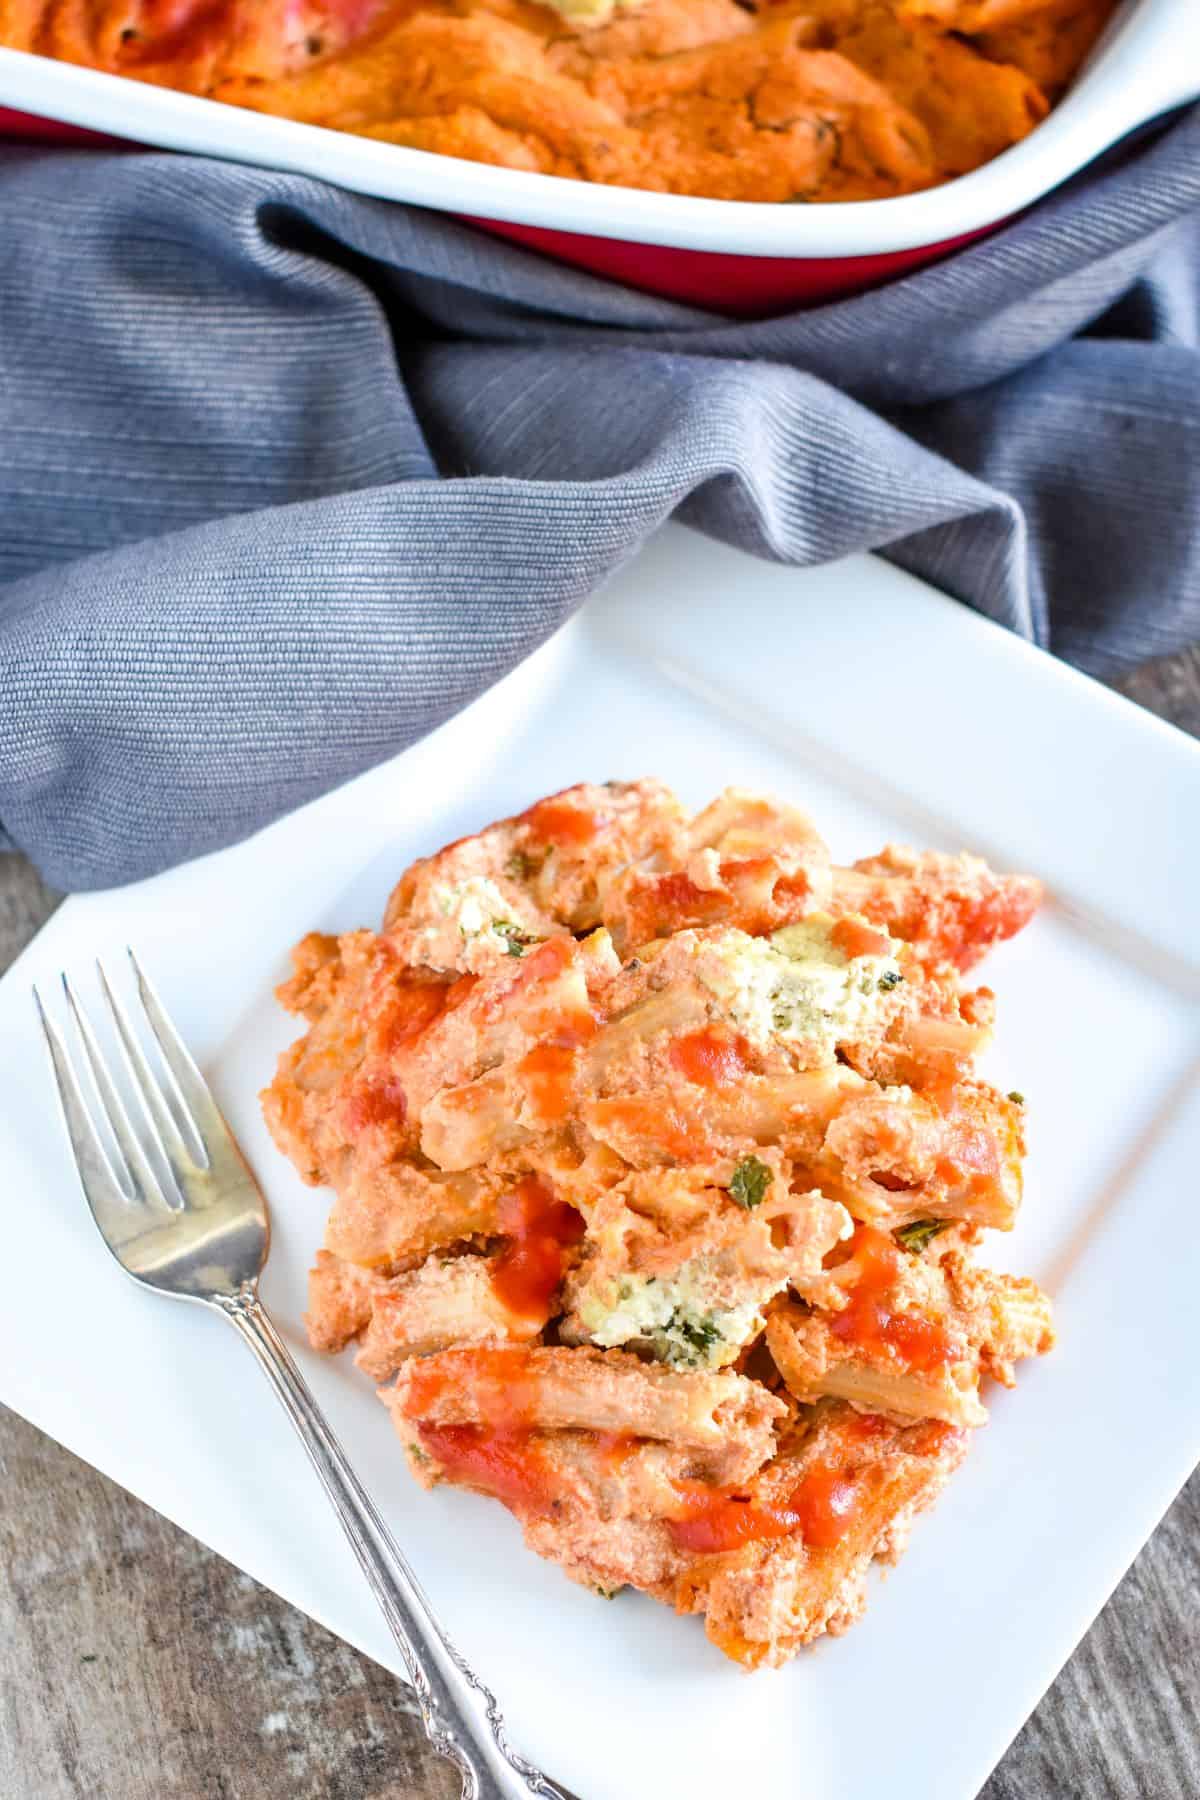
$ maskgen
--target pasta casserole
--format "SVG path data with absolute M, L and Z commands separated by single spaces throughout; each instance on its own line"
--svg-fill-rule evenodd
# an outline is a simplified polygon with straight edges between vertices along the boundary
M 965 979 L 982 954 L 1028 922 L 1041 898 L 1036 879 L 995 873 L 979 858 L 896 848 L 841 868 L 803 812 L 733 788 L 692 817 L 664 785 L 647 780 L 572 787 L 411 865 L 391 895 L 381 930 L 304 938 L 279 999 L 308 1022 L 262 1097 L 271 1132 L 306 1180 L 335 1194 L 311 1277 L 308 1328 L 315 1347 L 354 1354 L 389 1411 L 414 1477 L 427 1489 L 449 1482 L 496 1498 L 517 1517 L 530 1547 L 606 1597 L 629 1585 L 703 1619 L 711 1641 L 745 1667 L 781 1663 L 822 1633 L 840 1633 L 861 1614 L 870 1564 L 892 1561 L 986 1419 L 986 1381 L 1012 1384 L 1014 1364 L 1053 1345 L 1050 1303 L 1031 1280 L 989 1272 L 973 1255 L 984 1229 L 1010 1229 L 1021 1201 L 1024 1099 L 980 1080 L 974 1065 L 993 1028 L 994 994 Z
M 0 0 L 0 43 L 264 112 L 467 160 L 627 187 L 756 202 L 856 201 L 912 193 L 968 172 L 1025 138 L 1058 102 L 1114 11 L 1118 0 L 545 0 L 125 0 Z

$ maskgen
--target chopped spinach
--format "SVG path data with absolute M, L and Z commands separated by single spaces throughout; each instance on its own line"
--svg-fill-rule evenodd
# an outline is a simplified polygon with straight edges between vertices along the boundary
M 894 1234 L 896 1241 L 913 1254 L 920 1254 L 933 1239 L 949 1227 L 950 1221 L 926 1219 L 914 1221 L 898 1229 Z
M 666 1330 L 677 1333 L 701 1358 L 705 1358 L 721 1338 L 720 1330 L 711 1315 L 700 1317 L 686 1313 L 680 1308 L 673 1313 Z
M 749 1210 L 761 1204 L 773 1179 L 773 1174 L 770 1168 L 755 1156 L 748 1156 L 740 1161 L 735 1168 L 729 1186 L 729 1194 L 736 1204 L 744 1209 Z

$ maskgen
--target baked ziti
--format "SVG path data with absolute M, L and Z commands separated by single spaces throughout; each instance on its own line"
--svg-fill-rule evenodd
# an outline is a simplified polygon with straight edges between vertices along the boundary
M 994 995 L 967 976 L 990 945 L 1019 931 L 1040 903 L 1036 879 L 994 873 L 979 858 L 895 848 L 842 868 L 803 812 L 734 788 L 692 816 L 663 784 L 648 780 L 572 787 L 412 865 L 394 888 L 381 929 L 305 937 L 279 999 L 308 1022 L 262 1098 L 272 1134 L 305 1178 L 335 1195 L 310 1282 L 311 1342 L 330 1353 L 355 1344 L 357 1364 L 379 1388 L 417 1481 L 473 1488 L 510 1508 L 531 1547 L 604 1596 L 629 1585 L 703 1617 L 712 1642 L 746 1667 L 780 1663 L 823 1632 L 840 1633 L 863 1611 L 867 1568 L 897 1558 L 915 1514 L 931 1503 L 986 1417 L 986 1379 L 1012 1385 L 1015 1362 L 1052 1346 L 1050 1304 L 1032 1281 L 990 1272 L 973 1259 L 984 1228 L 1010 1229 L 1021 1201 L 1024 1102 L 974 1072 L 993 1025 Z

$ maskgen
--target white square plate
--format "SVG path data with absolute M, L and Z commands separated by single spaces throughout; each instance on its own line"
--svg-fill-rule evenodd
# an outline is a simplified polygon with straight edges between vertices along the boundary
M 417 747 L 242 844 L 131 888 L 69 900 L 0 986 L 0 1070 L 8 1120 L 0 1154 L 9 1276 L 0 1321 L 0 1398 L 267 1585 L 394 1670 L 399 1661 L 299 1448 L 244 1348 L 210 1315 L 154 1299 L 127 1283 L 96 1241 L 70 1166 L 35 1031 L 28 984 L 70 966 L 90 993 L 90 957 L 136 942 L 266 1186 L 276 1229 L 264 1294 L 331 1418 L 462 1648 L 497 1689 L 517 1743 L 587 1800 L 627 1800 L 634 1793 L 716 1800 L 745 1789 L 784 1800 L 969 1800 L 1143 1542 L 1200 1453 L 1200 1402 L 1194 1377 L 1200 1254 L 1193 1216 L 1199 1104 L 1191 1078 L 1200 1039 L 1193 929 L 1200 893 L 1200 752 L 1189 740 L 885 564 L 865 557 L 807 573 L 765 564 L 671 526 L 564 630 L 500 685 Z M 459 1493 L 422 1494 L 409 1482 L 385 1414 L 349 1361 L 316 1357 L 302 1339 L 306 1268 L 321 1233 L 327 1196 L 303 1188 L 266 1138 L 255 1097 L 294 1028 L 269 998 L 302 931 L 376 923 L 392 882 L 409 859 L 571 781 L 651 772 L 698 805 L 728 781 L 767 787 L 810 809 L 841 860 L 896 839 L 974 850 L 1046 878 L 1052 899 L 1031 929 L 987 965 L 1001 1002 L 994 1074 L 1028 1093 L 1032 1142 L 1025 1214 L 1011 1240 L 992 1239 L 992 1260 L 1032 1272 L 1055 1293 L 1062 1346 L 992 1401 L 992 1423 L 851 1636 L 804 1655 L 786 1671 L 745 1677 L 706 1642 L 701 1627 L 633 1594 L 605 1605 L 523 1550 L 516 1524 L 496 1504 Z

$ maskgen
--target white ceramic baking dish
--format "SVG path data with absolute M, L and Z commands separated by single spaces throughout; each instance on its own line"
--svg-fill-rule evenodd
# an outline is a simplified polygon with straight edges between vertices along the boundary
M 1200 0 L 1126 0 L 1068 96 L 1026 140 L 970 174 L 920 194 L 878 201 L 810 206 L 744 203 L 646 192 L 500 168 L 404 148 L 260 114 L 19 52 L 0 49 L 0 108 L 156 145 L 308 173 L 363 193 L 453 212 L 561 258 L 656 291 L 723 310 L 760 311 L 852 291 L 939 255 L 1024 210 L 1138 127 L 1200 95 Z

